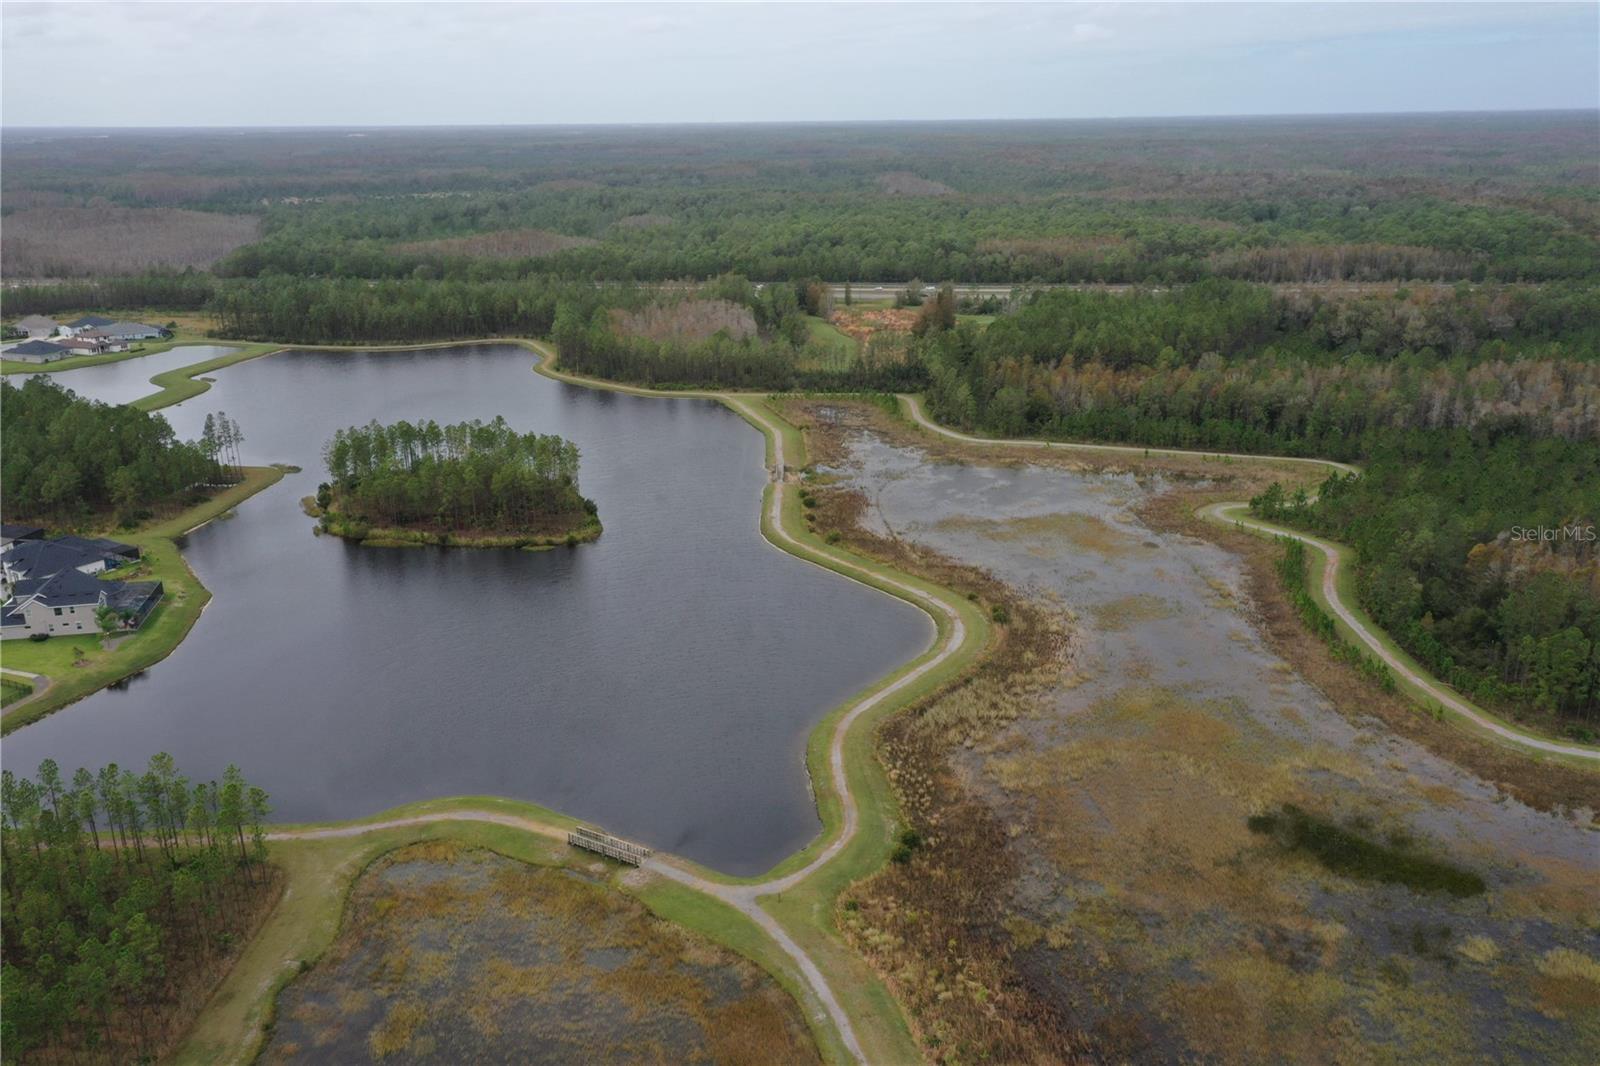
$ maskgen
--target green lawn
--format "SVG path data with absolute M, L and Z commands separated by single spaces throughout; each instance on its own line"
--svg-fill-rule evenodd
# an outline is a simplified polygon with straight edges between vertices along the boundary
M 835 370 L 849 369 L 859 355 L 859 344 L 855 339 L 844 333 L 831 323 L 814 316 L 806 316 L 810 342 L 826 352 L 823 358 L 803 367 L 804 369 Z
M 162 580 L 165 597 L 137 632 L 123 639 L 114 650 L 105 650 L 96 636 L 53 637 L 46 641 L 12 640 L 0 647 L 0 661 L 6 668 L 47 675 L 52 683 L 46 693 L 0 719 L 0 733 L 8 733 L 162 660 L 178 645 L 198 618 L 210 595 L 184 562 L 173 538 L 230 510 L 244 500 L 279 480 L 284 472 L 276 468 L 247 467 L 245 482 L 222 491 L 206 502 L 131 533 L 112 530 L 106 534 L 143 549 L 142 565 L 134 571 L 141 580 Z
M 210 388 L 210 383 L 199 379 L 200 375 L 273 352 L 283 350 L 283 345 L 254 342 L 235 342 L 211 340 L 205 343 L 230 345 L 235 350 L 209 360 L 156 375 L 151 380 L 154 385 L 160 387 L 158 391 L 133 402 L 132 406 L 148 412 L 200 395 Z
M 32 685 L 23 680 L 13 680 L 9 678 L 0 678 L 0 707 L 8 705 L 31 694 L 33 690 Z
M 137 344 L 130 351 L 93 356 L 77 356 L 46 364 L 36 364 L 13 360 L 0 360 L 0 373 L 44 372 L 51 373 L 106 364 L 160 353 L 181 345 L 210 344 L 222 343 L 201 335 L 178 331 L 171 339 Z

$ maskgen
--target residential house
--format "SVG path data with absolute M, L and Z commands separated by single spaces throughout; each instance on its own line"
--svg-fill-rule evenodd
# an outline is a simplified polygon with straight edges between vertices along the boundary
M 54 319 L 41 315 L 30 315 L 22 318 L 15 324 L 15 328 L 25 333 L 31 339 L 45 339 L 55 335 L 60 328 L 60 324 Z
M 77 550 L 86 554 L 95 554 L 104 558 L 109 569 L 126 563 L 139 560 L 142 556 L 142 550 L 137 546 L 105 538 L 89 538 L 72 535 L 63 535 L 52 539 L 50 543 Z
M 123 337 L 110 334 L 104 329 L 90 329 L 79 334 L 76 340 L 86 340 L 95 342 L 99 344 L 102 352 L 123 352 L 129 350 L 129 341 Z
M 67 358 L 76 353 L 58 343 L 41 340 L 29 340 L 0 352 L 5 358 L 23 362 L 40 364 L 52 362 Z
M 28 540 L 12 545 L 0 555 L 0 567 L 6 582 L 15 582 L 30 578 L 41 578 L 69 570 L 89 575 L 97 574 L 123 564 L 121 558 L 108 557 L 106 553 L 70 545 L 64 545 L 55 540 Z
M 14 543 L 24 541 L 35 541 L 43 539 L 44 530 L 40 527 L 29 526 L 10 523 L 0 523 L 0 551 L 8 548 Z
M 95 332 L 109 340 L 134 341 L 159 339 L 167 335 L 167 331 L 161 328 L 140 323 L 125 321 L 116 321 L 95 328 Z
M 47 635 L 97 633 L 100 627 L 96 617 L 97 610 L 106 604 L 105 584 L 73 569 L 50 576 L 22 580 L 10 585 L 10 595 L 0 610 L 0 639 L 14 639 L 40 633 Z
M 133 629 L 141 625 L 165 594 L 162 583 L 101 580 L 93 576 L 140 558 L 140 548 L 108 539 L 66 536 L 48 540 L 15 538 L 2 556 L 5 588 L 4 604 L 0 608 L 0 639 L 100 632 L 99 609 L 108 607 L 119 615 L 121 629 Z
M 68 323 L 63 324 L 60 328 L 63 336 L 74 336 L 83 331 L 102 328 L 112 325 L 117 321 L 104 316 L 94 315 L 86 315 Z
M 74 356 L 83 356 L 103 354 L 108 348 L 105 341 L 91 337 L 86 333 L 61 339 L 51 342 Z

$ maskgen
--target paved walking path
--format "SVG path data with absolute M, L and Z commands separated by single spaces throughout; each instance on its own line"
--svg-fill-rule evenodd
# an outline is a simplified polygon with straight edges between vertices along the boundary
M 790 890 L 833 861 L 855 839 L 860 827 L 860 810 L 847 778 L 844 745 L 851 728 L 862 716 L 935 670 L 963 649 L 968 634 L 958 610 L 930 592 L 885 573 L 868 570 L 848 556 L 803 544 L 782 525 L 782 510 L 790 481 L 781 429 L 756 404 L 737 394 L 718 397 L 762 428 L 773 442 L 773 487 L 767 513 L 769 536 L 797 557 L 814 562 L 820 555 L 846 577 L 894 589 L 945 622 L 944 634 L 931 655 L 892 682 L 857 701 L 838 719 L 829 741 L 829 769 L 833 790 L 840 800 L 841 820 L 835 836 L 802 868 L 767 881 L 732 884 L 709 879 L 678 858 L 657 853 L 647 860 L 641 868 L 685 885 L 733 907 L 765 931 L 792 960 L 856 1062 L 868 1061 L 859 1039 L 830 982 L 810 956 L 758 901 L 763 897 Z M 529 819 L 496 811 L 461 809 L 345 826 L 268 832 L 268 840 L 310 839 L 348 837 L 389 829 L 448 821 L 480 821 L 517 828 L 565 841 L 565 830 Z
M 1265 533 L 1291 537 L 1319 550 L 1326 560 L 1320 590 L 1333 611 L 1380 661 L 1431 699 L 1500 739 L 1536 751 L 1600 762 L 1600 748 L 1543 739 L 1514 729 L 1458 697 L 1440 682 L 1403 660 L 1363 622 L 1340 596 L 1337 580 L 1342 558 L 1340 547 L 1329 541 L 1236 513 L 1249 505 L 1238 502 L 1222 502 L 1200 509 L 1201 516 L 1215 522 L 1239 525 Z M 934 433 L 966 443 L 1012 447 L 1033 447 L 1145 455 L 1213 456 L 1227 458 L 1310 464 L 1352 473 L 1359 472 L 1357 467 L 1329 460 L 1166 449 L 1144 449 L 1136 446 L 1064 443 L 986 438 L 968 435 L 940 426 L 926 415 L 917 396 L 901 396 L 917 425 Z

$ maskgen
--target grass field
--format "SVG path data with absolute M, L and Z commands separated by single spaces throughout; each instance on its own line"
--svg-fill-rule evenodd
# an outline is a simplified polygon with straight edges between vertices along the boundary
M 834 371 L 847 369 L 859 357 L 860 347 L 857 341 L 841 331 L 830 322 L 813 316 L 806 316 L 810 343 L 825 350 L 826 358 L 803 368 Z
M 163 581 L 164 598 L 137 632 L 121 640 L 114 650 L 104 650 L 97 636 L 54 637 L 41 643 L 28 640 L 7 641 L 0 649 L 0 661 L 8 668 L 47 675 L 52 682 L 47 691 L 7 712 L 0 721 L 0 732 L 8 733 L 117 681 L 149 667 L 169 655 L 193 627 L 210 595 L 183 560 L 173 538 L 224 514 L 249 497 L 280 480 L 284 471 L 270 467 L 249 467 L 244 482 L 228 488 L 203 503 L 131 533 L 113 530 L 107 534 L 141 548 L 144 556 L 137 570 L 138 579 Z
M 0 682 L 0 707 L 6 706 L 18 700 L 31 695 L 34 690 L 32 685 L 26 681 L 20 679 L 2 678 Z

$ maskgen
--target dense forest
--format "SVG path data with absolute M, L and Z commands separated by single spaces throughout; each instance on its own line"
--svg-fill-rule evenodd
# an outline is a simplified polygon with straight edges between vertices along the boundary
M 1442 432 L 1400 431 L 1377 440 L 1360 476 L 1330 477 L 1313 502 L 1287 496 L 1276 486 L 1252 502 L 1256 513 L 1326 534 L 1355 548 L 1357 596 L 1376 621 L 1436 675 L 1490 706 L 1512 710 L 1529 707 L 1552 715 L 1577 737 L 1593 740 L 1600 731 L 1600 445 L 1592 432 L 1585 440 L 1540 439 L 1528 433 L 1457 429 Z
M 981 332 L 963 328 L 935 334 L 925 348 L 931 413 L 957 425 L 993 433 L 1328 457 L 1361 462 L 1364 476 L 1331 480 L 1313 505 L 1270 494 L 1257 501 L 1259 513 L 1305 524 L 1356 548 L 1359 600 L 1404 646 L 1443 678 L 1495 706 L 1543 710 L 1588 731 L 1600 716 L 1600 565 L 1594 544 L 1581 540 L 1525 542 L 1512 538 L 1515 527 L 1584 527 L 1600 520 L 1600 310 L 1586 285 L 1507 290 L 1494 287 L 1325 299 L 1215 280 L 1174 290 L 1118 293 L 1048 292 Z
M 576 446 L 558 436 L 516 432 L 500 416 L 490 422 L 474 421 L 441 426 L 437 422 L 373 424 L 338 431 L 323 451 L 330 480 L 318 504 L 335 512 L 342 522 L 381 527 L 435 526 L 450 530 L 515 533 L 563 533 L 593 523 L 596 506 L 579 492 L 579 455 Z
M 325 131 L 131 131 L 91 137 L 65 133 L 5 137 L 6 242 L 48 226 L 59 246 L 94 243 L 98 257 L 62 263 L 7 251 L 8 271 L 118 272 L 131 263 L 206 264 L 260 223 L 260 238 L 227 254 L 214 269 L 227 276 L 488 281 L 543 275 L 573 280 L 668 280 L 738 273 L 760 280 L 954 278 L 962 281 L 1174 283 L 1219 277 L 1258 281 L 1411 280 L 1545 280 L 1594 276 L 1600 250 L 1593 161 L 1599 145 L 1592 115 L 1575 113 L 1090 122 L 932 123 L 671 128 Z M 161 240 L 147 240 L 137 212 L 168 211 Z
M 253 930 L 259 916 L 275 897 L 277 878 L 268 866 L 263 822 L 269 811 L 267 794 L 229 765 L 220 782 L 193 782 L 179 773 L 170 755 L 157 754 L 143 775 L 110 764 L 97 772 L 80 769 L 67 780 L 53 760 L 42 762 L 35 780 L 5 770 L 0 784 L 4 963 L 0 1038 L 5 1062 L 54 1061 L 119 1063 L 153 1061 L 169 1050 L 213 990 L 233 951 Z
M 237 479 L 239 473 L 236 449 L 244 436 L 232 420 L 211 417 L 212 437 L 198 443 L 179 442 L 165 418 L 129 407 L 85 400 L 43 377 L 33 377 L 19 388 L 8 381 L 0 384 L 0 483 L 4 488 L 7 521 L 29 520 L 67 526 L 96 516 L 113 517 L 124 523 L 138 521 L 158 505 L 171 503 L 198 486 Z
M 934 334 L 923 355 L 930 378 L 929 407 L 940 419 L 997 433 L 1122 440 L 1148 444 L 1355 458 L 1372 452 L 1374 437 L 1409 428 L 1440 429 L 1505 424 L 1575 440 L 1600 437 L 1599 292 L 1585 285 L 1518 289 L 1485 288 L 1326 298 L 1214 280 L 1173 290 L 1120 293 L 1051 291 L 981 331 L 963 329 Z

